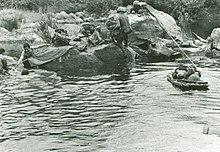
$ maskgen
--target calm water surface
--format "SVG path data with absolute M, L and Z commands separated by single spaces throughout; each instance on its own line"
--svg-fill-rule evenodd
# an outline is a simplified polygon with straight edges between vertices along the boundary
M 0 152 L 109 152 L 212 152 L 220 152 L 220 137 L 217 135 L 206 135 L 202 133 L 203 128 L 205 124 L 216 126 L 220 125 L 220 71 L 217 67 L 200 69 L 202 72 L 202 78 L 210 82 L 210 90 L 206 91 L 182 91 L 175 88 L 166 80 L 166 75 L 176 67 L 175 63 L 162 63 L 158 64 L 143 64 L 137 65 L 131 72 L 130 78 L 126 79 L 122 79 L 113 75 L 102 75 L 90 77 L 58 76 L 55 73 L 41 70 L 37 70 L 26 76 L 10 76 L 7 81 L 1 81 L 0 92 Z

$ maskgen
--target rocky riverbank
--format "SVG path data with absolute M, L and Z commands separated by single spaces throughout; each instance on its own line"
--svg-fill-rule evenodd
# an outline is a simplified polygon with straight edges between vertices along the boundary
M 134 60 L 134 56 L 143 61 L 148 62 L 175 61 L 174 60 L 182 55 L 184 57 L 186 52 L 191 55 L 195 56 L 202 52 L 206 54 L 202 49 L 207 46 L 208 42 L 197 36 L 194 39 L 186 37 L 179 26 L 178 27 L 173 17 L 161 11 L 155 9 L 147 4 L 146 11 L 140 14 L 128 14 L 133 31 L 129 36 L 129 54 Z M 39 44 L 51 43 L 51 39 L 53 36 L 56 28 L 61 28 L 67 31 L 69 37 L 73 39 L 77 36 L 82 28 L 82 23 L 87 22 L 101 27 L 101 31 L 100 34 L 104 40 L 109 39 L 109 32 L 106 27 L 105 24 L 107 17 L 99 18 L 94 18 L 91 16 L 82 12 L 72 13 L 67 13 L 63 11 L 55 14 L 51 13 L 41 15 L 43 20 L 33 22 L 21 17 L 18 28 L 11 31 L 6 30 L 4 26 L 0 27 L 0 34 L 1 32 L 0 42 L 6 50 L 8 55 L 15 57 L 19 57 L 22 50 L 22 43 L 27 42 L 33 46 Z M 120 56 L 122 52 L 117 46 L 114 46 L 110 45 L 104 45 L 88 47 L 86 51 L 78 53 L 74 58 L 75 61 L 79 61 L 74 63 L 74 69 L 89 69 L 92 67 L 98 67 L 103 66 L 107 68 L 110 63 L 117 63 L 121 60 Z M 76 51 L 79 48 L 81 44 L 76 46 L 75 43 L 73 46 Z M 111 15 L 117 12 L 113 10 L 108 13 Z M 218 46 L 216 40 L 212 42 Z M 129 13 L 130 6 L 128 6 L 127 10 Z M 216 39 L 213 35 L 211 39 Z M 83 59 L 85 56 L 86 60 Z

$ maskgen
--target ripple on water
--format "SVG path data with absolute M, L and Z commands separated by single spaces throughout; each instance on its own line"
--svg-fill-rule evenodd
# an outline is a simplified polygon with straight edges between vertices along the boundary
M 151 64 L 138 66 L 133 70 L 129 79 L 124 81 L 118 81 L 113 77 L 108 75 L 91 77 L 68 77 L 62 78 L 53 73 L 45 71 L 37 71 L 26 77 L 15 77 L 4 83 L 0 95 L 1 100 L 0 105 L 1 114 L 0 147 L 1 151 L 10 151 L 21 149 L 28 146 L 27 151 L 37 152 L 42 151 L 54 151 L 66 152 L 79 151 L 112 151 L 140 151 L 132 148 L 136 146 L 143 149 L 142 151 L 185 151 L 187 146 L 189 151 L 198 151 L 195 147 L 201 146 L 211 143 L 216 143 L 210 141 L 205 137 L 201 135 L 201 131 L 196 130 L 198 124 L 212 123 L 216 124 L 220 121 L 219 115 L 220 111 L 219 96 L 219 86 L 215 85 L 220 77 L 219 71 L 211 71 L 209 75 L 203 74 L 204 78 L 209 80 L 210 84 L 210 90 L 202 92 L 196 91 L 189 91 L 183 92 L 173 87 L 166 79 L 166 75 L 171 70 L 173 65 L 169 63 L 163 63 L 159 64 Z M 189 142 L 198 144 L 195 146 L 188 145 Z M 175 147 L 179 143 L 184 145 Z M 139 144 L 143 142 L 145 146 Z M 155 146 L 156 143 L 161 146 Z

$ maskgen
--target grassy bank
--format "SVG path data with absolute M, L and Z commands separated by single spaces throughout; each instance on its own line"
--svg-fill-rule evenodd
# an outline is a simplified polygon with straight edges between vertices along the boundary
M 8 30 L 8 31 L 12 31 L 14 29 L 20 28 L 19 27 L 22 22 L 26 22 L 33 23 L 42 21 L 45 15 L 38 13 L 30 11 L 25 11 L 13 9 L 2 9 L 4 10 L 0 10 L 0 27 L 2 27 Z
M 1 43 L 0 41 L 0 45 L 2 49 L 3 47 L 6 51 L 6 54 L 12 56 L 13 57 L 17 57 L 17 59 L 20 55 L 22 51 L 23 42 L 22 44 L 22 42 L 12 43 Z
M 0 10 L 0 27 L 2 27 L 14 33 L 14 30 L 20 27 L 23 21 L 24 22 L 33 23 L 37 22 L 41 22 L 44 15 L 42 15 L 42 14 L 30 11 L 25 11 L 13 9 L 2 9 L 4 10 Z M 0 43 L 0 47 L 5 49 L 6 50 L 6 54 L 10 54 L 10 56 L 17 57 L 19 57 L 21 52 L 22 52 L 22 46 L 25 42 L 29 42 L 25 40 L 14 41 L 10 41 L 6 40 L 1 42 Z M 1 35 L 4 36 L 6 35 Z M 31 43 L 30 41 L 29 43 Z

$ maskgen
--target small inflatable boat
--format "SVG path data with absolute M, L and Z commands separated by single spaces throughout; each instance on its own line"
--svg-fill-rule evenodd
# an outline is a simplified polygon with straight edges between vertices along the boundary
M 173 78 L 173 73 L 175 72 L 172 72 L 167 75 L 167 80 L 171 83 L 176 87 L 182 90 L 208 90 L 209 85 L 208 82 L 200 81 L 191 81 L 187 79 L 179 79 Z

